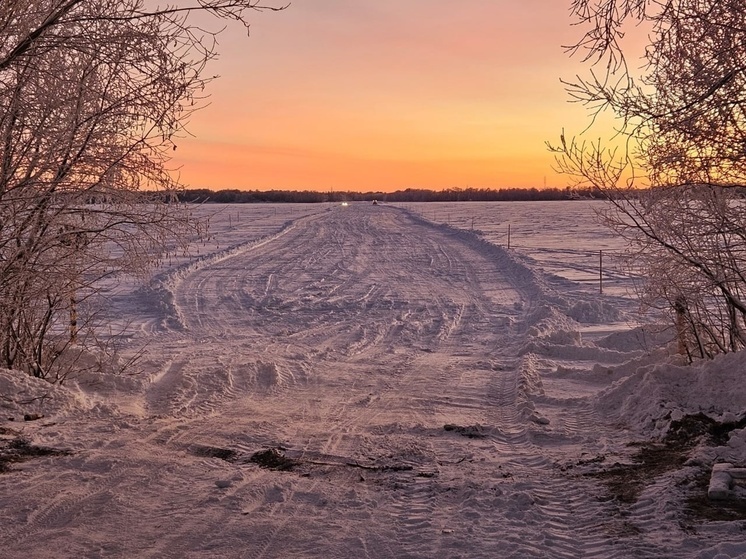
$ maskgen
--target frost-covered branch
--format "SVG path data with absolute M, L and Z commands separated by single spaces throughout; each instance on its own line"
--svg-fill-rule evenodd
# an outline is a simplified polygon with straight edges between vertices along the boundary
M 692 357 L 746 348 L 746 215 L 743 210 L 746 188 L 746 0 L 665 0 L 649 2 L 634 0 L 575 0 L 571 9 L 579 25 L 590 28 L 570 51 L 584 53 L 584 60 L 602 69 L 567 83 L 570 98 L 588 107 L 591 121 L 602 112 L 612 113 L 619 125 L 611 138 L 591 143 L 564 137 L 553 147 L 559 169 L 577 182 L 593 186 L 613 201 L 605 219 L 631 243 L 630 254 L 649 277 L 643 296 L 648 303 L 684 315 L 690 330 L 688 351 Z M 639 76 L 630 72 L 622 39 L 625 25 L 644 25 L 649 31 Z
M 193 222 L 184 207 L 175 203 L 180 185 L 168 168 L 171 155 L 190 115 L 205 102 L 205 89 L 212 78 L 204 73 L 216 53 L 216 35 L 191 22 L 194 12 L 204 12 L 248 26 L 247 11 L 282 9 L 251 0 L 194 0 L 175 6 L 158 6 L 138 0 L 19 0 L 0 4 L 0 366 L 18 368 L 43 378 L 64 378 L 55 361 L 70 343 L 86 343 L 75 331 L 76 325 L 87 320 L 82 314 L 81 302 L 93 303 L 101 279 L 117 273 L 143 274 L 168 251 L 200 232 L 200 224 Z

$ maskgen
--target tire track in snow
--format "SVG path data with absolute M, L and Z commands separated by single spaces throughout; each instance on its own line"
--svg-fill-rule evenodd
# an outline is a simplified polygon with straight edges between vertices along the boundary
M 288 480 L 287 473 L 263 473 L 255 482 L 291 485 L 267 515 L 245 520 L 263 536 L 247 557 L 277 556 L 291 537 L 289 526 L 303 526 L 303 539 L 321 542 L 329 556 L 364 555 L 367 542 L 379 542 L 372 556 L 431 557 L 466 549 L 483 557 L 503 552 L 530 557 L 612 556 L 615 550 L 598 529 L 598 519 L 610 511 L 592 497 L 599 490 L 590 482 L 558 474 L 549 451 L 536 441 L 522 382 L 525 374 L 519 356 L 538 309 L 547 302 L 535 274 L 513 261 L 509 254 L 470 234 L 428 224 L 397 209 L 361 207 L 336 210 L 302 222 L 265 244 L 241 250 L 185 273 L 174 287 L 174 298 L 187 328 L 183 335 L 210 340 L 209 351 L 233 356 L 227 361 L 253 363 L 265 372 L 240 383 L 241 372 L 234 366 L 229 383 L 212 382 L 206 375 L 213 374 L 196 347 L 186 352 L 183 371 L 174 371 L 193 392 L 206 385 L 205 405 L 190 404 L 195 417 L 206 416 L 166 439 L 171 446 L 223 437 L 224 445 L 250 453 L 262 445 L 281 445 L 302 460 L 325 458 L 340 465 L 326 468 L 312 478 Z M 305 504 L 300 495 L 321 493 L 341 507 L 353 490 L 374 520 L 369 539 L 330 534 L 340 526 Z M 164 380 L 157 398 L 179 415 L 177 382 Z M 443 431 L 446 423 L 484 426 L 484 436 L 472 439 Z M 343 465 L 345 461 L 413 468 L 364 474 Z M 285 374 L 294 362 L 305 373 L 302 384 Z M 582 431 L 586 417 L 566 421 L 566 431 Z M 547 527 L 538 531 L 525 530 L 527 524 Z M 506 541 L 505 533 L 523 537 Z
M 390 235 L 379 226 L 365 228 L 370 238 L 366 239 L 358 235 L 347 235 L 363 245 L 346 245 L 341 254 L 350 261 L 335 263 L 332 269 L 339 276 L 333 289 L 331 309 L 342 315 L 342 329 L 331 330 L 335 344 L 329 344 L 328 324 L 285 335 L 297 344 L 326 343 L 333 355 L 366 362 L 374 362 L 402 344 L 407 336 L 415 350 L 404 347 L 411 353 L 396 366 L 389 357 L 383 361 L 399 371 L 384 387 L 376 386 L 377 404 L 370 406 L 355 406 L 356 396 L 331 401 L 313 419 L 327 429 L 319 440 L 304 448 L 307 453 L 316 447 L 322 453 L 342 455 L 354 453 L 362 435 L 367 433 L 371 421 L 400 413 L 401 399 L 397 394 L 412 394 L 412 384 L 420 384 L 424 379 L 410 375 L 412 352 L 420 352 L 423 346 L 432 350 L 445 342 L 461 325 L 467 310 L 482 306 L 468 291 L 460 293 L 466 272 L 463 265 L 454 265 L 453 248 L 444 248 L 438 235 L 432 249 L 426 248 L 419 252 L 437 254 L 435 275 L 429 268 L 424 275 L 416 268 L 419 255 L 413 259 L 410 249 L 400 243 L 400 234 L 387 241 Z M 319 287 L 319 272 L 309 273 L 309 266 L 317 263 L 310 259 L 287 262 L 274 257 L 274 253 L 297 254 L 298 250 L 292 246 L 268 250 L 266 262 L 262 254 L 250 267 L 255 271 L 268 263 L 264 278 L 277 278 L 278 290 L 286 287 L 288 281 L 305 275 Z M 421 517 L 434 508 L 434 498 L 430 496 L 427 503 L 417 503 L 425 493 L 406 497 L 398 511 L 401 522 L 422 526 Z M 186 277 L 177 292 L 177 300 L 188 302 L 182 306 L 186 310 L 192 288 L 205 292 L 205 281 L 213 281 L 217 292 L 223 284 L 214 280 L 223 274 L 212 269 L 195 272 L 196 278 Z M 293 303 L 304 296 L 307 283 L 294 290 L 283 291 L 284 300 L 267 300 L 268 293 L 250 297 L 252 301 L 299 311 L 303 306 Z M 269 326 L 275 331 L 292 327 L 283 325 L 284 312 L 275 312 L 268 319 L 276 321 L 270 325 L 250 322 L 247 329 L 253 331 Z M 384 440 L 373 443 L 372 453 L 385 453 L 398 450 Z M 397 247 L 405 249 L 398 262 L 388 262 L 387 248 Z M 296 242 L 289 233 L 281 241 L 304 243 L 310 238 L 324 238 L 321 234 L 306 234 Z M 357 336 L 348 337 L 347 324 L 366 324 Z M 234 284 L 246 290 L 247 278 L 238 279 Z M 445 283 L 447 287 L 432 286 L 433 278 Z M 197 307 L 202 323 L 210 319 Z M 391 225 L 401 227 L 392 216 L 388 216 Z M 268 285 L 269 281 L 258 279 L 255 285 Z M 335 230 L 356 231 L 348 225 Z M 395 283 L 390 287 L 381 287 L 390 283 L 392 274 Z M 313 326 L 314 315 L 304 326 Z M 452 278 L 456 269 L 462 277 Z M 448 270 L 444 273 L 439 269 L 442 264 Z M 361 320 L 360 313 L 366 313 L 366 320 Z M 240 271 L 241 265 L 228 268 Z M 220 316 L 220 322 L 225 325 L 225 316 Z M 305 300 L 312 304 L 317 303 L 311 298 Z M 183 312 L 189 321 L 190 312 Z M 418 417 L 410 411 L 409 418 Z M 405 315 L 397 309 L 406 309 Z M 432 267 L 427 255 L 428 268 Z M 297 438 L 304 438 L 296 431 Z M 235 314 L 227 322 L 231 324 Z

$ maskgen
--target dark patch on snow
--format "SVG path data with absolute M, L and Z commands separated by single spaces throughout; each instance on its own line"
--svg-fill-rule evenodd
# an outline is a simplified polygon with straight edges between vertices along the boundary
M 382 472 L 398 472 L 415 470 L 413 466 L 406 464 L 364 464 L 354 460 L 330 455 L 321 455 L 321 459 L 312 459 L 304 453 L 302 458 L 293 458 L 287 455 L 285 449 L 281 447 L 274 447 L 258 451 L 249 456 L 231 449 L 202 445 L 190 445 L 187 451 L 196 456 L 221 459 L 228 462 L 240 464 L 252 463 L 262 468 L 271 470 L 289 472 L 303 468 L 304 472 L 302 475 L 310 475 L 309 469 L 314 467 L 337 468 L 358 468 L 371 471 Z M 428 477 L 426 474 L 421 477 Z
M 726 444 L 731 431 L 746 427 L 746 417 L 736 422 L 720 423 L 702 413 L 688 415 L 676 421 L 672 421 L 665 438 L 660 442 L 631 443 L 638 449 L 632 457 L 632 464 L 616 464 L 598 471 L 591 472 L 584 475 L 599 479 L 606 485 L 610 498 L 625 504 L 635 503 L 643 490 L 654 482 L 656 478 L 667 472 L 683 468 L 692 449 L 699 444 L 716 446 Z M 746 504 L 735 500 L 712 504 L 707 498 L 707 486 L 709 482 L 709 468 L 701 471 L 691 486 L 693 493 L 688 499 L 687 510 L 689 514 L 706 519 L 746 519 Z
M 457 433 L 464 437 L 471 438 L 485 438 L 488 436 L 484 429 L 481 425 L 477 424 L 468 426 L 461 426 L 453 424 L 447 424 L 442 428 L 446 431 L 452 431 Z
M 665 439 L 667 443 L 692 446 L 701 440 L 708 444 L 718 446 L 727 444 L 730 433 L 734 430 L 746 427 L 746 416 L 738 421 L 720 423 L 703 413 L 688 415 L 677 421 L 672 421 Z
M 579 301 L 566 311 L 567 316 L 582 324 L 601 324 L 611 322 L 619 322 L 622 318 L 620 311 L 614 306 L 604 302 L 586 301 Z
M 610 535 L 616 537 L 638 537 L 642 532 L 642 530 L 631 522 L 625 520 L 620 522 L 611 524 L 607 526 L 607 530 Z
M 621 464 L 617 463 L 606 469 L 586 474 L 602 481 L 606 486 L 610 497 L 619 502 L 629 504 L 636 502 L 641 492 L 659 476 L 669 471 L 681 468 L 687 460 L 690 447 L 684 447 L 676 445 L 652 443 L 646 443 L 639 446 L 638 451 L 632 456 L 633 464 Z
M 250 457 L 249 461 L 256 464 L 262 468 L 281 471 L 289 471 L 296 467 L 300 462 L 287 457 L 281 449 L 277 448 L 271 448 L 265 450 L 259 451 L 255 453 Z
M 27 439 L 23 437 L 18 437 L 8 440 L 0 441 L 0 473 L 4 473 L 12 471 L 10 464 L 24 462 L 34 458 L 46 456 L 51 456 L 70 455 L 69 451 L 34 445 Z
M 226 461 L 231 462 L 235 461 L 239 454 L 234 450 L 217 447 L 198 445 L 191 445 L 188 450 L 194 455 L 200 457 L 217 458 Z
M 710 480 L 710 472 L 708 468 L 697 473 L 695 477 L 689 481 L 693 492 L 687 499 L 685 507 L 685 512 L 689 520 L 710 521 L 729 521 L 746 520 L 746 500 L 737 498 L 714 501 L 708 498 L 708 487 Z M 684 521 L 682 528 L 686 531 L 694 531 L 694 527 Z

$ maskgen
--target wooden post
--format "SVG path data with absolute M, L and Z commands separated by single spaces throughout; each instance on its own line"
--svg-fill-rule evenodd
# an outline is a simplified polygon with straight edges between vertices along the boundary
M 683 296 L 679 296 L 674 303 L 674 309 L 676 313 L 676 326 L 678 341 L 678 353 L 682 355 L 687 355 L 686 332 L 686 316 L 688 307 L 686 300 Z
M 70 344 L 77 344 L 77 337 L 78 333 L 77 328 L 77 305 L 76 296 L 74 292 L 70 297 Z
M 72 246 L 75 251 L 73 254 L 73 266 L 74 280 L 73 285 L 77 284 L 77 280 L 81 275 L 79 260 L 79 253 L 87 246 L 88 242 L 85 231 L 78 231 L 76 232 L 71 232 L 67 242 L 63 242 L 68 246 Z M 70 344 L 77 344 L 78 340 L 77 302 L 77 291 L 74 287 L 70 295 L 70 320 L 69 324 L 70 332 Z

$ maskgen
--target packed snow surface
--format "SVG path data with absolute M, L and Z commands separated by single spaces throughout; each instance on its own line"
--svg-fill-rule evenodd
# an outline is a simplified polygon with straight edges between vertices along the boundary
M 125 280 L 107 287 L 110 309 L 106 319 L 117 361 L 78 372 L 59 387 L 11 371 L 0 371 L 0 436 L 65 452 L 19 462 L 0 476 L 0 556 L 10 558 L 220 558 L 648 557 L 721 558 L 746 556 L 743 520 L 708 520 L 687 513 L 685 503 L 699 488 L 694 482 L 719 461 L 746 467 L 746 433 L 736 428 L 719 444 L 695 446 L 678 466 L 651 472 L 632 499 L 615 499 L 605 481 L 607 472 L 634 463 L 635 443 L 665 438 L 672 422 L 701 412 L 716 422 L 737 423 L 746 411 L 741 353 L 686 367 L 670 349 L 671 331 L 641 325 L 628 290 L 635 281 L 614 269 L 603 272 L 613 290 L 599 293 L 597 251 L 621 249 L 594 219 L 593 203 L 573 202 L 551 204 L 353 205 L 204 206 L 214 237 L 164 265 L 144 287 Z M 502 236 L 508 222 L 514 224 L 510 250 Z

